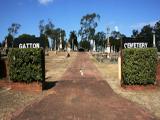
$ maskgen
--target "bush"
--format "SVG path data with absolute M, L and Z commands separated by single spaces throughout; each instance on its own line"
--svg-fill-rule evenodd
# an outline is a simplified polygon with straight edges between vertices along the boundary
M 1 55 L 1 51 L 0 53 L 0 80 L 2 77 L 2 68 Z
M 10 50 L 8 55 L 9 63 L 9 72 L 10 80 L 14 81 L 15 82 L 23 82 L 30 83 L 35 81 L 40 82 L 44 82 L 45 78 L 45 68 L 44 53 L 42 49 L 31 49 L 33 48 L 23 49 L 15 48 Z
M 132 49 L 124 49 L 122 53 L 122 83 L 124 83 L 126 85 L 143 85 L 154 84 L 156 79 L 156 75 L 157 57 L 157 49 L 155 48 L 134 48 Z

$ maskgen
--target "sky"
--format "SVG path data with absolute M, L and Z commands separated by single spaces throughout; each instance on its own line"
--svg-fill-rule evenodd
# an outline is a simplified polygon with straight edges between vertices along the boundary
M 159 13 L 160 9 L 159 4 L 160 6 L 160 0 L 0 0 L 0 42 L 2 42 L 8 33 L 8 29 L 12 23 L 17 23 L 21 24 L 21 28 L 18 30 L 18 34 L 16 36 L 20 35 L 24 33 L 39 36 L 39 21 L 43 19 L 47 22 L 49 18 L 52 21 L 56 28 L 61 28 L 65 30 L 67 35 L 66 38 L 68 38 L 70 31 L 78 31 L 80 28 L 80 21 L 83 16 L 89 13 L 93 13 L 94 12 L 100 15 L 100 20 L 96 29 L 97 32 L 102 31 L 106 32 L 106 28 L 109 27 L 111 31 L 115 30 L 119 31 L 127 36 L 131 35 L 133 29 L 141 29 L 145 25 L 149 24 L 153 25 L 160 20 L 160 15 Z

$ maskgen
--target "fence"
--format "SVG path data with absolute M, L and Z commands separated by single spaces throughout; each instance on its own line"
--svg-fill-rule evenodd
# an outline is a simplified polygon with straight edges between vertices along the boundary
M 119 53 L 118 52 L 114 53 L 105 53 L 95 52 L 91 54 L 93 55 L 91 56 L 93 56 L 98 60 L 96 61 L 103 62 L 117 62 L 118 60 Z

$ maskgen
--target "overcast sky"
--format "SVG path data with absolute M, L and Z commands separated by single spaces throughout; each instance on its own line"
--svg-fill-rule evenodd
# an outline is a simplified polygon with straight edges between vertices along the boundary
M 22 25 L 19 31 L 19 35 L 25 33 L 34 35 L 39 36 L 39 30 L 38 26 L 41 19 L 43 19 L 46 21 L 49 19 L 51 19 L 56 27 L 59 27 L 65 29 L 68 38 L 70 31 L 74 30 L 78 31 L 80 28 L 80 20 L 85 14 L 95 12 L 101 16 L 97 30 L 98 31 L 106 31 L 107 26 L 111 28 L 111 30 L 118 30 L 125 35 L 130 36 L 133 29 L 139 29 L 143 26 L 147 24 L 154 25 L 160 18 L 160 12 L 159 14 L 160 9 L 159 4 L 160 6 L 160 0 L 0 0 L 0 43 L 8 33 L 8 27 L 14 22 L 18 23 Z

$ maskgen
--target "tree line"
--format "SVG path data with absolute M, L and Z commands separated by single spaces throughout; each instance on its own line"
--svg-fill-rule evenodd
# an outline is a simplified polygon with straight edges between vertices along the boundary
M 92 46 L 91 41 L 94 41 L 96 49 L 96 51 L 102 51 L 106 48 L 107 42 L 107 36 L 106 32 L 102 31 L 96 31 L 97 26 L 100 19 L 100 15 L 95 13 L 94 13 L 83 15 L 80 21 L 80 29 L 76 32 L 75 30 L 71 31 L 68 40 L 66 38 L 66 33 L 64 29 L 55 27 L 54 23 L 49 19 L 48 21 L 42 20 L 40 20 L 39 25 L 39 33 L 40 33 L 38 38 L 43 41 L 44 41 L 46 49 L 47 48 L 49 47 L 49 40 L 51 41 L 51 45 L 50 47 L 54 50 L 59 50 L 60 48 L 60 44 L 62 44 L 62 50 L 64 50 L 66 45 L 67 46 L 71 46 L 69 47 L 74 50 L 74 49 L 79 47 L 83 48 L 87 50 L 92 50 L 93 48 L 93 44 Z M 148 25 L 144 26 L 140 31 L 138 30 L 134 30 L 132 31 L 132 35 L 129 37 L 127 37 L 123 34 L 118 31 L 112 31 L 109 36 L 109 40 L 110 44 L 113 48 L 115 51 L 119 51 L 121 44 L 120 40 L 125 39 L 140 40 L 147 41 L 151 46 L 153 43 L 153 34 L 155 34 L 156 38 L 156 45 L 159 51 L 160 51 L 160 21 L 158 21 L 154 26 Z M 18 33 L 18 31 L 21 27 L 21 25 L 17 23 L 12 23 L 10 27 L 8 29 L 8 34 L 5 38 L 5 39 L 1 44 L 0 42 L 0 46 L 4 46 L 6 38 L 7 40 L 8 47 L 14 47 L 14 41 L 16 41 L 16 39 L 28 39 L 32 40 L 37 39 L 35 35 L 24 34 L 20 35 L 17 38 L 16 36 Z M 78 43 L 78 38 L 80 38 L 80 40 Z

